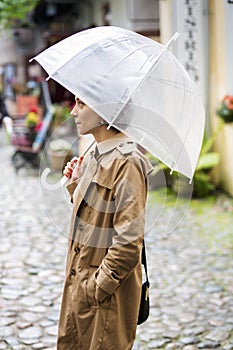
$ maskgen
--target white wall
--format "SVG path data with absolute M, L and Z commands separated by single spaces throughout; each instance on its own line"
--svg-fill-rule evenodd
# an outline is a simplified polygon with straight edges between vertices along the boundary
M 1 51 L 0 60 L 0 67 L 3 68 L 6 64 L 11 63 L 12 63 L 16 64 L 17 68 L 17 75 L 21 81 L 22 79 L 23 81 L 25 73 L 24 75 L 23 60 L 22 58 L 17 51 L 16 45 L 14 44 L 13 37 L 11 32 L 1 30 L 1 27 L 0 29 L 0 53 Z
M 111 18 L 110 25 L 117 26 L 133 30 L 140 32 L 157 30 L 159 25 L 155 22 L 153 23 L 157 14 L 156 11 L 156 0 L 147 0 L 143 3 L 143 0 L 109 0 L 107 1 L 110 5 L 111 11 Z M 92 0 L 93 7 L 93 11 L 95 18 L 94 23 L 99 26 L 103 24 L 103 19 L 102 8 L 106 1 L 106 0 Z M 133 16 L 133 12 L 138 16 L 136 21 L 134 21 L 129 17 Z M 143 18 L 146 17 L 146 20 Z M 148 4 L 146 5 L 146 1 Z
M 111 10 L 111 19 L 110 24 L 112 25 L 121 27 L 126 28 L 130 28 L 130 23 L 128 23 L 127 16 L 127 7 L 126 0 L 111 0 L 107 1 L 109 2 Z M 99 26 L 103 25 L 103 17 L 102 8 L 103 6 L 106 2 L 106 0 L 95 0 L 94 2 L 93 0 L 93 5 L 94 21 L 97 26 Z
M 179 61 L 182 63 L 187 70 L 190 76 L 196 83 L 203 99 L 204 104 L 206 105 L 208 101 L 208 24 L 208 0 L 198 0 L 193 3 L 192 7 L 183 1 L 177 0 L 172 1 L 173 32 L 179 31 L 180 36 L 174 46 L 174 52 Z M 192 10 L 192 15 L 189 15 L 189 6 Z M 189 33 L 191 30 L 192 36 L 190 39 Z
M 130 22 L 128 21 L 127 14 L 127 5 L 126 0 L 119 0 L 117 1 L 111 0 L 112 19 L 112 23 L 110 24 L 125 28 L 130 29 Z
M 4 65 L 8 63 L 17 63 L 18 61 L 18 54 L 16 48 L 16 46 L 14 45 L 12 33 L 4 30 L 0 28 L 0 53 L 1 51 L 0 60 L 0 65 Z
M 233 41 L 232 37 L 233 29 L 233 4 L 229 4 L 226 0 L 225 5 L 225 19 L 226 17 L 225 23 L 226 43 L 226 66 L 227 78 L 226 76 L 227 84 L 227 89 L 226 93 L 231 94 L 232 96 L 233 92 Z
M 159 3 L 160 23 L 160 40 L 162 44 L 166 44 L 172 36 L 173 34 L 173 29 L 172 10 L 172 0 L 160 0 Z

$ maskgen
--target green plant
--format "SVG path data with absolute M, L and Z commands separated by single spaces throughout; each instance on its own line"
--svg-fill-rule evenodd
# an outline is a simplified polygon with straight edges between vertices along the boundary
M 169 170 L 168 166 L 161 162 L 155 157 L 150 153 L 148 151 L 146 154 L 147 159 L 150 161 L 154 168 L 151 174 L 154 175 L 156 175 L 159 171 L 164 170 Z
M 219 153 L 211 151 L 214 143 L 219 132 L 222 128 L 224 124 L 223 122 L 220 122 L 216 130 L 209 139 L 205 134 L 203 141 L 202 147 L 194 175 L 193 180 L 193 197 L 205 197 L 209 195 L 216 187 L 211 178 L 211 174 L 210 173 L 213 168 L 218 165 L 220 161 L 220 157 Z M 159 161 L 154 157 L 148 153 L 146 155 L 151 162 L 154 168 L 152 175 L 156 175 L 160 170 L 165 171 L 166 174 L 169 174 L 170 170 L 167 166 Z M 180 178 L 182 181 L 182 175 L 178 176 L 175 170 L 171 178 L 173 178 L 171 186 L 176 193 L 178 190 L 178 182 Z M 189 183 L 185 180 L 182 185 L 185 187 Z M 186 191 L 184 187 L 183 192 L 185 197 Z
M 205 197 L 209 195 L 216 187 L 212 181 L 210 173 L 213 168 L 219 164 L 220 160 L 220 154 L 216 152 L 212 152 L 211 150 L 218 134 L 220 130 L 224 127 L 222 122 L 220 122 L 216 130 L 208 140 L 205 134 L 202 147 L 200 154 L 197 165 L 194 175 L 193 182 L 194 180 L 193 195 L 195 197 Z
M 55 103 L 57 104 L 53 104 L 53 127 L 56 127 L 60 125 L 66 120 L 70 117 L 70 108 L 64 103 L 59 103 L 61 104 Z
M 30 20 L 28 16 L 33 9 L 35 8 L 38 3 L 39 0 L 3 0 L 1 1 L 0 2 L 0 22 L 3 27 L 3 28 L 7 29 L 15 27 L 27 26 L 30 24 Z

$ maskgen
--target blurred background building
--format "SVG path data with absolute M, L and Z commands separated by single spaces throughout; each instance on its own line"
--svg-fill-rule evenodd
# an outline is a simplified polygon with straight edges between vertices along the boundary
M 20 91 L 20 87 L 28 81 L 38 79 L 46 75 L 36 63 L 29 63 L 29 59 L 47 47 L 64 38 L 78 31 L 88 28 L 104 25 L 113 25 L 128 28 L 165 44 L 176 31 L 181 35 L 171 49 L 177 58 L 184 66 L 199 88 L 202 96 L 206 111 L 206 134 L 209 139 L 218 127 L 219 118 L 216 114 L 216 110 L 224 96 L 233 94 L 233 42 L 232 38 L 233 20 L 233 1 L 228 0 L 112 0 L 43 0 L 37 2 L 34 9 L 27 16 L 26 24 L 17 22 L 9 28 L 1 31 L 0 48 L 0 82 L 10 110 L 12 114 L 17 113 L 17 106 L 15 97 Z M 218 135 L 213 147 L 220 153 L 221 159 L 220 164 L 212 174 L 215 180 L 225 190 L 233 196 L 233 158 L 230 153 L 233 148 L 233 123 L 225 123 Z M 55 82 L 51 80 L 48 85 L 53 103 L 74 98 Z

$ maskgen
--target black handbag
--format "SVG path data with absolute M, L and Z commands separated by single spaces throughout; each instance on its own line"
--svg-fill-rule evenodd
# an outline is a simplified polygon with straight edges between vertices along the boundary
M 137 324 L 139 325 L 145 322 L 147 319 L 149 315 L 149 306 L 150 308 L 149 299 L 149 289 L 150 285 L 148 277 L 147 266 L 146 256 L 145 243 L 143 239 L 142 256 L 142 264 L 144 265 L 146 280 L 142 285 L 142 292 L 141 296 L 140 307 L 139 311 L 138 320 Z

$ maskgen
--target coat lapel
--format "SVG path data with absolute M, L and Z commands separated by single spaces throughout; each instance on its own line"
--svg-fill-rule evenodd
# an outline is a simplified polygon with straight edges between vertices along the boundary
M 94 177 L 97 170 L 97 162 L 94 156 L 92 154 L 92 157 L 89 162 L 83 175 L 79 183 L 74 192 L 73 197 L 73 201 L 74 205 L 73 210 L 73 216 L 72 221 L 73 223 L 71 232 L 73 231 L 75 219 L 80 205 L 82 201 L 83 200 L 89 186 L 92 181 L 93 177 Z

